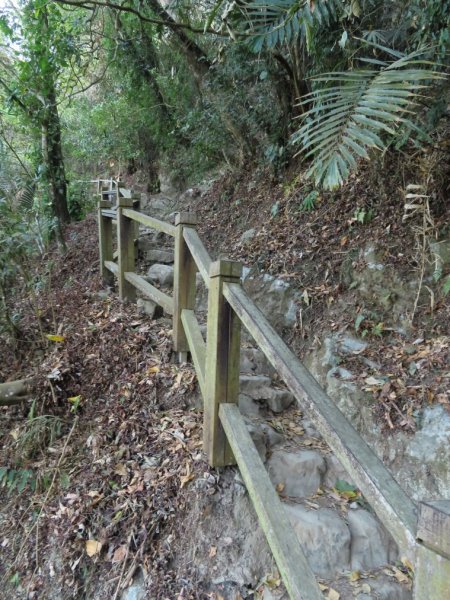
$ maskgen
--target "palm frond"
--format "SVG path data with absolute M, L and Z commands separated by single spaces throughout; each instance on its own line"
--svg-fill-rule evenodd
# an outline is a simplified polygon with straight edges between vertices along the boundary
M 301 35 L 308 39 L 311 34 L 312 26 L 324 24 L 328 25 L 332 22 L 336 21 L 341 13 L 342 5 L 338 0 L 317 0 L 313 2 L 306 0 L 273 0 L 269 2 L 265 0 L 250 0 L 239 3 L 239 6 L 247 33 L 253 34 L 250 43 L 253 50 L 258 53 L 265 45 L 269 49 L 285 43 L 291 43 Z
M 395 135 L 400 125 L 404 124 L 413 129 L 418 129 L 411 117 L 417 106 L 419 100 L 434 81 L 446 77 L 434 69 L 435 65 L 420 58 L 423 52 L 415 52 L 398 58 L 392 62 L 368 59 L 371 68 L 341 72 L 325 73 L 311 79 L 315 90 L 302 98 L 300 105 L 310 108 L 302 115 L 303 125 L 292 135 L 292 142 L 301 146 L 300 152 L 304 152 L 306 157 L 312 157 L 312 164 L 307 174 L 315 179 L 316 184 L 331 189 L 339 186 L 357 166 L 361 158 L 367 159 L 369 149 L 385 149 L 385 137 Z

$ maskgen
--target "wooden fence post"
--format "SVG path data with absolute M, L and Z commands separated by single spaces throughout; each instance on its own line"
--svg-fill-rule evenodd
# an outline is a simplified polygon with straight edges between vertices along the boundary
M 414 600 L 447 600 L 450 596 L 450 500 L 439 500 L 441 501 L 420 502 L 417 537 L 418 541 L 416 559 L 414 585 Z
M 181 318 L 181 313 L 183 309 L 195 309 L 196 281 L 196 276 L 197 268 L 195 262 L 183 237 L 183 230 L 187 227 L 194 227 L 197 223 L 197 217 L 195 213 L 185 212 L 178 212 L 175 218 L 176 233 L 175 238 L 174 271 L 174 303 L 173 326 L 173 345 L 175 352 L 179 353 L 180 362 L 186 361 L 189 348 Z
M 132 208 L 133 204 L 132 198 L 130 199 L 118 197 L 117 220 L 118 260 L 118 273 L 119 295 L 121 301 L 135 302 L 136 298 L 136 290 L 134 286 L 125 279 L 125 272 L 135 272 L 135 249 L 134 245 L 135 227 L 134 222 L 123 214 L 124 208 Z
M 111 218 L 103 216 L 102 209 L 110 209 L 110 204 L 104 200 L 100 200 L 98 204 L 98 218 L 99 240 L 99 246 L 100 268 L 102 279 L 105 285 L 112 286 L 114 283 L 114 276 L 105 266 L 105 261 L 113 261 L 112 232 L 112 222 Z
M 204 450 L 211 466 L 218 467 L 235 464 L 235 460 L 219 418 L 219 409 L 220 403 L 238 403 L 239 393 L 240 349 L 240 320 L 223 296 L 223 282 L 239 283 L 241 275 L 242 267 L 240 263 L 223 260 L 211 263 L 210 272 L 207 331 L 207 342 L 205 376 L 204 429 Z

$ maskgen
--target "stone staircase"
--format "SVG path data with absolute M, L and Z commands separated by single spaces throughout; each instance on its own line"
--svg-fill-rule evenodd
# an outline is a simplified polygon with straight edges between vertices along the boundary
M 319 579 L 326 598 L 333 600 L 356 598 L 360 600 L 407 600 L 412 597 L 408 578 L 401 569 L 400 557 L 394 541 L 354 487 L 349 477 L 310 422 L 302 413 L 292 394 L 281 385 L 276 373 L 260 350 L 253 347 L 250 340 L 244 335 L 241 353 L 241 368 L 239 406 L 253 440 L 283 503 L 313 571 Z M 173 241 L 162 233 L 141 229 L 138 248 L 139 263 L 142 274 L 153 284 L 169 292 L 173 285 Z M 167 220 L 169 213 L 173 211 L 173 203 L 158 196 L 156 204 L 150 202 L 142 207 L 154 216 Z M 207 308 L 207 290 L 198 274 L 196 311 L 200 321 Z M 162 314 L 151 300 L 140 298 L 138 304 L 143 312 L 155 319 Z M 265 600 L 278 599 L 287 597 L 280 587 L 275 590 L 266 587 L 263 596 Z M 241 481 L 238 472 L 235 480 Z

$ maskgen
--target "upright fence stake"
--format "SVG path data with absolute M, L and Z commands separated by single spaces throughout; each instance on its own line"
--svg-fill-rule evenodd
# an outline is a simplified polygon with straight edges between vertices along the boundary
M 119 295 L 121 301 L 135 302 L 136 298 L 136 291 L 134 286 L 125 279 L 125 272 L 135 272 L 135 252 L 134 241 L 135 229 L 134 222 L 123 214 L 123 208 L 132 208 L 133 204 L 132 199 L 118 198 L 117 219 L 118 258 L 118 273 Z
M 112 232 L 112 222 L 111 218 L 103 216 L 102 209 L 110 209 L 110 203 L 104 200 L 100 200 L 98 204 L 98 217 L 99 239 L 100 268 L 102 279 L 105 285 L 112 286 L 114 283 L 114 276 L 105 266 L 105 261 L 113 261 Z
M 195 213 L 181 212 L 176 214 L 175 223 L 176 228 L 175 241 L 174 286 L 173 341 L 174 350 L 179 354 L 180 363 L 186 360 L 189 347 L 181 319 L 181 313 L 183 309 L 195 309 L 196 279 L 197 267 L 183 236 L 183 230 L 187 227 L 194 227 L 197 223 L 197 217 Z
M 235 464 L 235 460 L 219 418 L 219 409 L 220 403 L 238 403 L 239 391 L 240 353 L 240 320 L 224 298 L 222 289 L 224 282 L 239 283 L 242 269 L 242 264 L 230 261 L 221 260 L 212 263 L 209 274 L 210 278 L 208 309 L 206 363 L 205 374 L 204 436 L 204 450 L 211 466 L 218 467 Z
M 450 499 L 430 502 L 420 502 L 417 537 L 418 539 L 415 570 L 414 587 L 414 600 L 447 600 L 450 596 Z

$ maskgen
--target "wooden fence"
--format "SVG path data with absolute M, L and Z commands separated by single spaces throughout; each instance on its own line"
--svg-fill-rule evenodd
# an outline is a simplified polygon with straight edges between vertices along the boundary
M 99 189 L 101 197 L 98 208 L 100 264 L 103 281 L 110 286 L 117 278 L 120 300 L 134 302 L 137 290 L 163 308 L 173 319 L 173 349 L 185 360 L 190 352 L 204 402 L 203 448 L 211 466 L 220 467 L 237 464 L 290 597 L 295 600 L 317 600 L 324 598 L 247 429 L 238 407 L 240 363 L 240 330 L 244 326 L 297 399 L 398 545 L 402 556 L 414 566 L 414 600 L 450 600 L 450 500 L 423 502 L 417 507 L 395 480 L 392 475 L 276 332 L 240 284 L 241 264 L 226 260 L 212 261 L 196 230 L 197 218 L 192 212 L 177 213 L 174 226 L 135 210 L 138 199 L 117 184 L 105 190 Z M 170 296 L 149 283 L 135 272 L 135 245 L 139 224 L 175 237 L 174 294 Z M 207 335 L 205 340 L 194 312 L 197 271 L 201 274 L 208 291 Z M 117 263 L 114 259 L 112 228 L 117 225 Z M 116 205 L 111 204 L 112 195 Z

